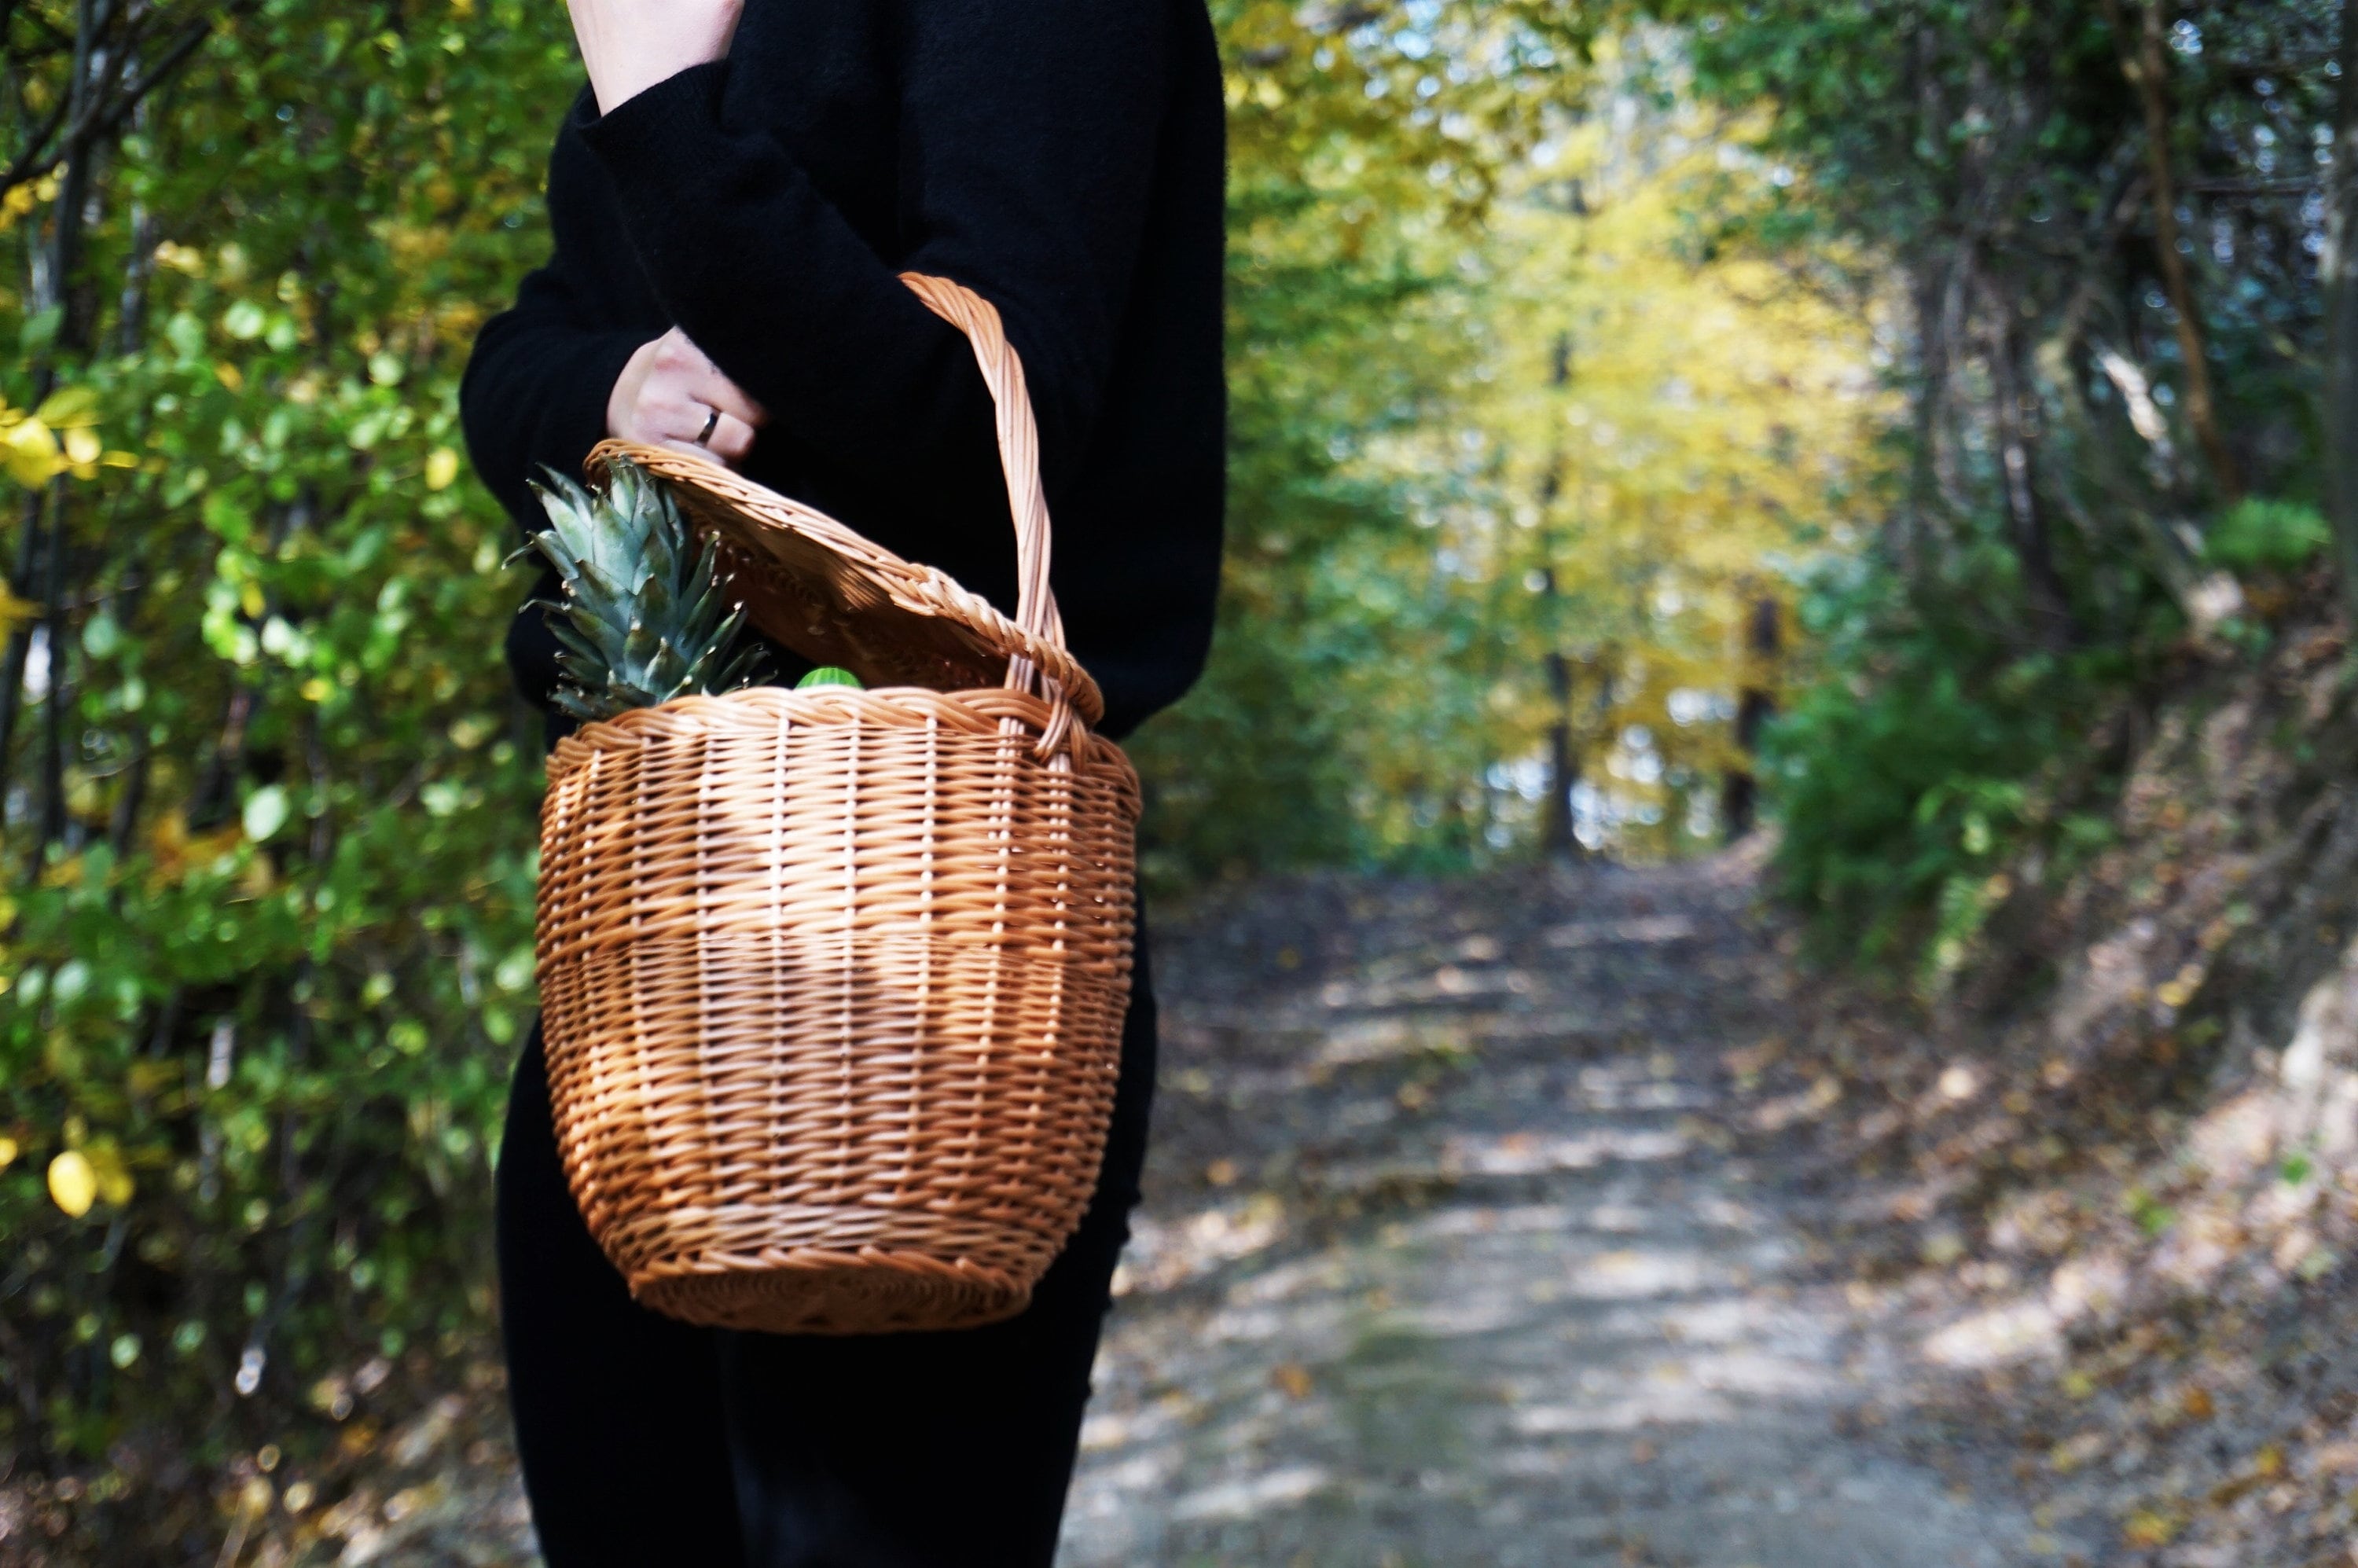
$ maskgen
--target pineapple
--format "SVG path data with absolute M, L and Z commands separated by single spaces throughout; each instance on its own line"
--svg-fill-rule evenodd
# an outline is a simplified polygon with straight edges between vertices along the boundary
M 551 629 L 565 650 L 557 659 L 564 677 L 553 696 L 557 708 L 575 718 L 590 722 L 688 695 L 722 693 L 763 681 L 767 664 L 759 645 L 737 646 L 744 618 L 743 607 L 727 608 L 715 573 L 716 546 L 708 538 L 699 547 L 667 491 L 636 465 L 619 460 L 610 463 L 608 482 L 595 494 L 553 470 L 533 487 L 550 520 L 550 529 L 531 535 L 531 544 L 557 570 L 565 590 L 562 602 L 549 603 Z

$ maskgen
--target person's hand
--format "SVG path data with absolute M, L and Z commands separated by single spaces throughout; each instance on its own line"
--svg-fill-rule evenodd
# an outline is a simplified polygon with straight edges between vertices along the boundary
M 766 412 L 721 372 L 682 331 L 676 328 L 635 350 L 610 393 L 606 421 L 610 437 L 642 444 L 665 446 L 737 465 L 752 447 L 757 430 L 766 422 Z
M 721 59 L 726 54 L 741 10 L 741 0 L 568 0 L 572 22 L 600 114 L 610 113 L 633 95 L 692 66 Z

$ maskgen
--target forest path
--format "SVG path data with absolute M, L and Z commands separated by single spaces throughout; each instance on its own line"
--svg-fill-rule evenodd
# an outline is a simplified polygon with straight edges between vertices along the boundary
M 1433 1568 L 1469 1563 L 1558 1568 L 1978 1568 L 2087 1561 L 2003 1497 L 1963 1490 L 1964 1465 L 1919 1440 L 1941 1470 L 1906 1457 L 1910 1362 L 1846 1309 L 1792 1154 L 1756 1131 L 1780 1113 L 1741 1087 L 1746 1059 L 1785 1024 L 1790 965 L 1754 911 L 1754 867 L 1725 859 L 1660 870 L 1578 869 L 1439 884 L 1323 881 L 1250 891 L 1157 935 L 1164 1047 L 1147 1194 L 1110 1320 L 1060 1559 L 1063 1568 Z
M 1153 944 L 1164 1045 L 1145 1193 L 1099 1362 L 1059 1568 L 2083 1568 L 2110 1555 L 2040 1530 L 2005 1489 L 2013 1454 L 1996 1437 L 1920 1409 L 1937 1386 L 1890 1317 L 1851 1311 L 1830 1195 L 1812 1193 L 1806 1141 L 1774 1131 L 1820 1108 L 1758 1087 L 1754 1068 L 1795 1025 L 1799 987 L 1775 921 L 1757 912 L 1757 866 L 1733 856 L 1664 869 L 1578 868 L 1418 883 L 1335 878 L 1253 885 L 1157 926 Z M 389 1471 L 318 1520 L 352 1568 L 511 1568 L 536 1562 L 492 1378 L 443 1399 L 383 1444 Z

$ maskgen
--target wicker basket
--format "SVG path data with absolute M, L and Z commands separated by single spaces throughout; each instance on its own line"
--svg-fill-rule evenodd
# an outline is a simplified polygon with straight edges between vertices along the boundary
M 974 1325 L 1014 1314 L 1077 1224 L 1095 1186 L 1112 1102 L 1130 971 L 1137 778 L 1118 746 L 1091 732 L 1102 698 L 1066 650 L 1048 584 L 1049 531 L 1022 371 L 990 305 L 953 283 L 910 275 L 909 287 L 969 336 L 993 395 L 1019 545 L 1020 611 L 1013 622 L 937 572 L 901 561 L 843 526 L 710 463 L 667 449 L 604 444 L 669 481 L 690 516 L 721 540 L 726 569 L 756 625 L 808 657 L 903 684 L 873 689 L 753 690 L 676 701 L 582 728 L 554 749 L 543 816 L 537 951 L 552 1105 L 563 1165 L 590 1230 L 643 1303 L 698 1324 L 784 1332 L 870 1332 Z

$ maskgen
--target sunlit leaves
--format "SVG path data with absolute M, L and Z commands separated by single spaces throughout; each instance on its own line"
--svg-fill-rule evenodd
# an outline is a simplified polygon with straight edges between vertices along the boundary
M 1641 40 L 1611 41 L 1600 64 L 1599 114 L 1563 132 L 1498 217 L 1489 253 L 1498 270 L 1479 319 L 1490 351 L 1454 423 L 1424 433 L 1393 459 L 1455 481 L 1427 503 L 1463 616 L 1484 628 L 1497 837 L 1527 847 L 1537 828 L 1547 729 L 1563 723 L 1586 786 L 1576 813 L 1592 842 L 1653 853 L 1717 841 L 1712 802 L 1726 772 L 1745 766 L 1730 729 L 1740 688 L 1779 685 L 1777 667 L 1753 667 L 1747 626 L 1764 602 L 1782 606 L 1799 564 L 1846 535 L 1877 463 L 1872 445 L 1897 412 L 1872 371 L 1873 297 L 1830 297 L 1755 254 L 1695 255 L 1685 242 L 1699 214 L 1759 204 L 1777 189 L 1761 168 L 1743 186 L 1724 177 L 1751 166 L 1758 125 L 1650 93 Z M 1557 691 L 1550 653 L 1563 656 L 1567 688 Z
M 1417 0 L 1392 5 L 1300 6 L 1271 0 L 1232 0 L 1218 6 L 1229 92 L 1229 553 L 1212 668 L 1195 694 L 1138 741 L 1152 796 L 1146 865 L 1155 880 L 1181 880 L 1236 868 L 1414 853 L 1451 835 L 1399 820 L 1368 783 L 1375 760 L 1420 753 L 1432 766 L 1422 805 L 1451 797 L 1473 767 L 1457 754 L 1460 675 L 1439 640 L 1370 611 L 1368 599 L 1396 591 L 1422 611 L 1439 603 L 1418 584 L 1430 574 L 1402 485 L 1357 461 L 1376 439 L 1437 414 L 1477 351 L 1459 316 L 1460 254 L 1476 243 L 1501 168 L 1539 135 L 1547 104 L 1571 91 L 1585 24 L 1564 7 Z M 1449 757 L 1433 741 L 1449 729 Z
M 99 432 L 100 416 L 96 391 L 89 386 L 70 386 L 53 393 L 32 411 L 13 407 L 0 395 L 0 469 L 23 487 L 37 487 L 63 473 L 83 481 L 97 478 L 100 468 L 134 468 L 139 460 L 133 453 L 106 450 Z
M 79 1150 L 68 1150 L 57 1155 L 49 1163 L 47 1178 L 49 1195 L 58 1208 L 70 1218 L 79 1219 L 90 1210 L 97 1196 L 97 1180 L 90 1162 Z
M 89 353 L 53 363 L 63 395 L 44 401 L 35 364 L 58 351 L 58 318 L 0 287 L 0 339 L 26 345 L 0 372 L 0 450 L 17 482 L 43 485 L 71 541 L 62 635 L 37 642 L 15 781 L 37 766 L 22 742 L 58 708 L 65 739 L 66 840 L 38 874 L 22 874 L 38 789 L 13 795 L 5 837 L 14 882 L 0 968 L 0 1130 L 25 1157 L 0 1173 L 0 1223 L 30 1282 L 14 1298 L 0 1442 L 38 1466 L 99 1475 L 115 1454 L 165 1448 L 198 1474 L 268 1438 L 296 1464 L 333 1463 L 331 1416 L 308 1414 L 302 1390 L 395 1346 L 471 1346 L 486 1324 L 480 1239 L 507 1058 L 530 1011 L 529 925 L 535 755 L 498 654 L 516 585 L 498 573 L 510 525 L 461 468 L 455 393 L 470 335 L 537 256 L 539 187 L 550 131 L 579 77 L 563 13 L 513 1 L 435 4 L 273 5 L 226 24 L 118 153 L 109 153 L 81 269 L 98 310 Z M 203 1485 L 124 1495 L 123 1506 L 204 1534 L 211 1496 Z M 57 194 L 33 187 L 0 236 L 20 279 Z M 125 1266 L 93 1268 L 111 1234 Z M 191 1427 L 187 1412 L 220 1408 L 230 1420 Z

